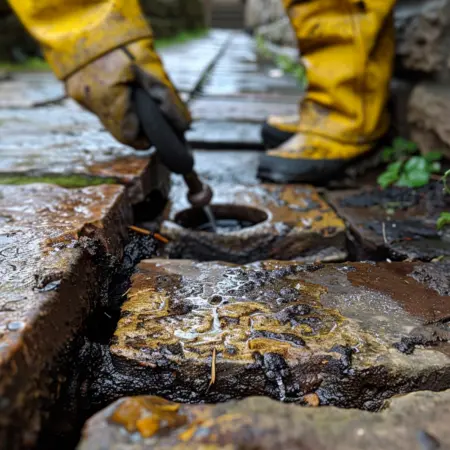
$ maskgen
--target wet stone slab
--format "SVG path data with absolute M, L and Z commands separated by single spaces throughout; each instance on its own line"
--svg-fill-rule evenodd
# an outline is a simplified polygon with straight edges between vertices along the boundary
M 54 102 L 60 101 L 65 97 L 65 93 L 63 83 L 57 80 L 51 72 L 12 72 L 0 78 L 0 108 L 28 108 Z
M 217 402 L 257 395 L 303 404 L 315 403 L 372 410 L 380 407 L 383 400 L 396 394 L 423 389 L 438 390 L 450 387 L 450 354 L 448 350 L 450 306 L 448 283 L 448 265 L 425 265 L 421 263 L 309 265 L 268 261 L 245 266 L 235 266 L 223 263 L 196 263 L 184 260 L 148 260 L 140 263 L 127 296 L 104 369 L 95 375 L 86 393 L 87 398 L 102 397 L 104 401 L 116 399 L 123 395 L 152 394 L 183 402 Z M 443 291 L 436 291 L 442 283 L 448 287 Z
M 122 187 L 115 185 L 68 190 L 53 185 L 35 184 L 26 186 L 0 186 L 0 278 L 0 448 L 14 449 L 33 444 L 45 414 L 45 409 L 57 391 L 57 384 L 64 381 L 64 374 L 57 371 L 55 360 L 68 351 L 70 341 L 80 329 L 89 312 L 94 306 L 101 288 L 102 258 L 104 265 L 108 263 L 107 254 L 120 258 L 127 225 L 131 220 L 131 213 Z
M 357 246 L 363 249 L 357 251 L 357 258 L 378 258 L 387 257 L 397 260 L 411 259 L 429 261 L 442 256 L 446 257 L 450 256 L 450 240 L 436 229 L 436 223 L 440 213 L 449 209 L 449 196 L 444 194 L 442 183 L 433 183 L 425 187 L 419 189 L 397 188 L 391 188 L 384 190 L 372 188 L 353 191 L 331 192 L 327 194 L 327 198 L 339 216 L 345 220 L 357 239 Z
M 344 410 L 331 407 L 314 409 L 284 404 L 265 398 L 253 398 L 216 405 L 186 405 L 169 402 L 160 398 L 151 396 L 121 399 L 96 415 L 87 422 L 78 450 L 114 449 L 119 450 L 163 449 L 174 448 L 181 450 L 216 450 L 225 448 L 231 450 L 271 450 L 278 448 L 285 450 L 311 449 L 336 450 L 378 450 L 382 448 L 397 450 L 434 450 L 450 447 L 450 434 L 448 423 L 450 412 L 450 391 L 439 393 L 424 391 L 393 399 L 384 411 L 376 414 L 354 410 Z M 311 396 L 311 406 L 317 405 Z
M 158 190 L 167 193 L 169 182 L 169 176 L 167 171 L 150 152 L 138 152 L 117 142 L 104 129 L 95 116 L 83 110 L 70 100 L 59 105 L 28 109 L 18 109 L 0 110 L 0 131 L 2 135 L 0 146 L 0 184 L 21 184 L 33 182 L 47 182 L 69 187 L 80 187 L 92 185 L 117 183 L 126 185 L 128 194 L 133 204 L 142 201 L 151 191 Z
M 173 241 L 166 247 L 168 255 L 173 258 L 187 258 L 201 260 L 221 260 L 241 263 L 267 259 L 296 259 L 310 262 L 321 261 L 341 261 L 346 259 L 346 240 L 344 224 L 333 211 L 320 197 L 312 186 L 292 185 L 283 186 L 267 185 L 250 186 L 213 183 L 214 196 L 212 206 L 212 210 L 219 223 L 231 218 L 240 219 L 237 228 L 233 225 L 219 229 L 219 233 L 212 233 L 201 227 L 207 223 L 206 217 L 201 209 L 190 209 L 182 189 L 176 189 L 172 194 L 172 202 L 167 213 L 167 219 L 162 223 L 161 231 Z
M 186 137 L 191 146 L 200 149 L 263 149 L 263 145 L 261 137 L 261 123 L 247 122 L 234 122 L 223 120 L 199 120 L 192 123 L 191 129 L 186 133 Z
M 235 99 L 230 99 L 219 97 L 204 97 L 193 100 L 190 105 L 190 109 L 193 116 L 194 120 L 221 120 L 253 122 L 261 124 L 266 120 L 269 115 L 286 115 L 290 116 L 298 114 L 298 102 L 292 97 L 290 102 L 264 101 L 257 100 L 253 101 L 239 98 Z

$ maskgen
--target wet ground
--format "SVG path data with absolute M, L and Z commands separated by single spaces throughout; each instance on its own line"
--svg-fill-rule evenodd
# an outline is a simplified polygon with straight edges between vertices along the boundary
M 450 445 L 448 430 L 448 390 L 450 386 L 450 282 L 446 233 L 436 231 L 435 220 L 449 205 L 439 182 L 420 190 L 373 188 L 373 176 L 357 177 L 361 167 L 351 169 L 336 190 L 304 185 L 278 186 L 263 184 L 255 177 L 261 147 L 260 124 L 269 113 L 293 115 L 301 91 L 292 78 L 257 60 L 253 41 L 242 32 L 214 31 L 207 36 L 161 52 L 169 72 L 193 111 L 194 123 L 188 137 L 195 150 L 197 172 L 215 190 L 212 209 L 219 220 L 220 233 L 208 231 L 203 211 L 190 209 L 181 177 L 170 176 L 152 151 L 138 153 L 116 143 L 93 117 L 63 97 L 63 88 L 49 73 L 3 75 L 0 85 L 0 263 L 2 298 L 0 302 L 0 449 L 30 449 L 75 448 L 85 425 L 79 449 L 179 448 L 183 449 L 324 448 L 368 448 L 435 449 Z M 151 230 L 146 235 L 127 228 L 133 224 Z M 153 237 L 154 230 L 170 240 L 166 244 Z

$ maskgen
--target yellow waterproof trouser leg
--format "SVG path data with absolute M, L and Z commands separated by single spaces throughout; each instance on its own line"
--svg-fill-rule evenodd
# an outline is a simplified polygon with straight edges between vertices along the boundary
M 269 151 L 261 159 L 259 173 L 262 177 L 281 182 L 307 181 L 320 182 L 334 176 L 353 160 L 371 150 L 378 139 L 386 133 L 390 122 L 385 109 L 389 92 L 389 82 L 392 74 L 394 53 L 394 33 L 392 12 L 396 0 L 283 0 L 296 34 L 306 69 L 308 82 L 307 92 L 300 106 L 300 118 L 296 135 L 278 147 Z
M 152 32 L 142 13 L 138 0 L 9 0 L 10 4 L 25 26 L 40 44 L 47 60 L 58 78 L 64 79 L 83 66 L 114 49 L 137 40 L 152 37 Z

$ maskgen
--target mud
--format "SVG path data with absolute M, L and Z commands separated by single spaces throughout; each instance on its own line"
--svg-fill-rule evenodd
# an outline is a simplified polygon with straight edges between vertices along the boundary
M 101 288 L 97 295 L 97 303 L 70 349 L 69 353 L 60 357 L 60 362 L 55 366 L 62 367 L 70 365 L 70 369 L 58 385 L 59 396 L 56 403 L 52 405 L 51 416 L 40 436 L 38 448 L 47 450 L 63 448 L 74 448 L 79 438 L 79 433 L 85 421 L 99 409 L 95 406 L 103 403 L 100 399 L 91 399 L 88 403 L 83 396 L 84 386 L 80 381 L 99 373 L 100 364 L 105 366 L 109 355 L 108 345 L 117 325 L 120 314 L 120 308 L 131 283 L 130 278 L 135 269 L 136 264 L 143 259 L 150 258 L 156 255 L 158 248 L 158 244 L 152 237 L 130 232 L 124 247 L 122 260 L 112 259 L 107 255 L 101 256 L 101 252 L 95 251 L 96 263 L 102 271 L 102 279 Z M 60 374 L 55 377 L 61 378 Z
M 450 255 L 450 244 L 436 228 L 436 222 L 441 212 L 448 210 L 448 196 L 444 195 L 442 183 L 432 183 L 426 187 L 418 189 L 397 188 L 395 187 L 384 190 L 377 188 L 364 189 L 357 191 L 328 192 L 327 197 L 339 216 L 343 218 L 348 224 L 357 241 L 354 259 L 364 258 L 377 259 L 389 258 L 393 260 L 415 260 L 430 261 L 436 258 Z

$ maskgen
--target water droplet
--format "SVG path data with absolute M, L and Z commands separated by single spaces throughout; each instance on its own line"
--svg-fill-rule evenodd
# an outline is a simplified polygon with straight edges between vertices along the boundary
M 7 329 L 10 331 L 18 331 L 22 330 L 25 326 L 25 323 L 21 321 L 14 321 L 9 323 L 8 322 Z

